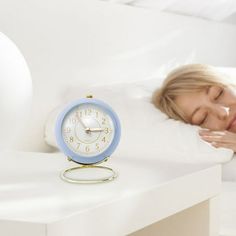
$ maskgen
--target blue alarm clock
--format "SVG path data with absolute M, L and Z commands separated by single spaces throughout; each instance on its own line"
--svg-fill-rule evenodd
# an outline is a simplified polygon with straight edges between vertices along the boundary
M 120 141 L 121 131 L 121 127 L 119 119 L 117 115 L 110 106 L 101 100 L 95 99 L 91 96 L 86 96 L 88 97 L 79 99 L 68 104 L 61 112 L 57 118 L 55 129 L 56 140 L 60 150 L 73 161 L 79 164 L 86 165 L 93 165 L 105 161 L 115 150 Z

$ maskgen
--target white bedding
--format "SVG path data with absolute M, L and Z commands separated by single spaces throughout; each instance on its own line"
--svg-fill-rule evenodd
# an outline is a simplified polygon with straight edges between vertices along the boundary
M 223 181 L 222 186 L 222 192 L 220 198 L 220 236 L 236 236 L 236 156 L 235 153 L 233 159 L 229 162 L 222 164 L 222 177 Z
M 152 92 L 163 78 L 156 77 L 151 79 L 132 83 L 124 83 L 102 86 L 78 87 L 74 86 L 67 90 L 67 92 L 62 94 L 65 102 L 70 102 L 79 98 L 83 97 L 87 94 L 93 94 L 95 98 L 101 99 L 111 105 L 120 118 L 122 130 L 121 134 L 122 138 L 117 150 L 123 157 L 132 150 L 134 156 L 144 155 L 147 158 L 152 158 L 175 162 L 194 163 L 224 163 L 229 162 L 232 158 L 233 154 L 232 150 L 220 148 L 218 149 L 214 148 L 210 145 L 202 140 L 198 134 L 199 127 L 185 124 L 168 118 L 150 103 Z M 46 143 L 54 147 L 57 146 L 54 139 L 54 134 L 55 120 L 58 110 L 56 113 L 52 112 L 48 120 L 45 124 L 45 133 L 44 135 Z
M 236 184 L 236 154 L 234 154 L 232 159 L 230 160 L 232 161 L 227 162 L 222 164 L 222 177 L 223 181 L 235 181 L 235 186 Z M 236 199 L 235 202 L 236 204 Z
M 231 161 L 226 163 L 222 164 L 222 175 L 223 179 L 222 188 L 222 192 L 220 198 L 220 231 L 219 235 L 222 236 L 236 236 L 236 155 L 235 153 Z
M 224 181 L 222 185 L 222 193 L 220 197 L 220 231 L 219 235 L 222 236 L 235 236 L 236 234 L 236 182 L 228 181 Z M 236 163 L 234 160 L 234 164 Z

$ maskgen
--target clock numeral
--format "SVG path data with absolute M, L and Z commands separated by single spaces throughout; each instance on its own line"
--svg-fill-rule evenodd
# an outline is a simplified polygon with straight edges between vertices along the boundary
M 76 124 L 77 120 L 76 118 L 69 118 L 69 123 L 72 124 Z
M 106 120 L 103 116 L 102 120 L 102 124 L 105 125 Z
M 63 132 L 64 130 L 64 133 L 70 133 L 71 132 L 71 128 L 69 127 L 65 127 L 67 128 L 64 128 Z
M 74 141 L 74 137 L 72 135 L 69 140 L 71 141 L 69 142 L 73 142 Z
M 85 109 L 84 112 L 86 116 L 89 115 L 91 115 L 92 111 L 91 109 Z
M 66 137 L 64 137 L 65 142 L 68 142 L 68 138 Z
M 88 152 L 90 151 L 90 147 L 88 146 L 86 146 L 85 151 Z
M 81 118 L 83 114 L 82 111 L 78 110 L 77 112 L 76 110 L 76 116 Z
M 98 143 L 96 143 L 96 149 L 99 150 L 100 148 Z
M 106 142 L 105 135 L 102 139 L 103 142 Z
M 77 145 L 76 149 L 79 149 L 80 145 L 80 143 L 77 143 Z
M 108 134 L 109 132 L 109 130 L 107 126 L 104 130 L 105 134 Z

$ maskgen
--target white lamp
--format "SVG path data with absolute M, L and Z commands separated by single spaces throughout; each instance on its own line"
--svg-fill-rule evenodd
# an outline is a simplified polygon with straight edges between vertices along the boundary
M 0 150 L 6 149 L 10 149 L 23 133 L 23 128 L 27 128 L 26 124 L 28 120 L 32 98 L 32 83 L 30 73 L 28 67 L 24 58 L 19 50 L 13 42 L 8 38 L 4 34 L 0 33 Z

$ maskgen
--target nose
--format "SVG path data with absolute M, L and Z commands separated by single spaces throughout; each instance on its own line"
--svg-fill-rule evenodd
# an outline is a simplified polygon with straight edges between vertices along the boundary
M 222 120 L 226 119 L 229 115 L 230 108 L 228 107 L 216 104 L 214 108 L 214 112 L 220 120 Z

